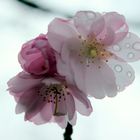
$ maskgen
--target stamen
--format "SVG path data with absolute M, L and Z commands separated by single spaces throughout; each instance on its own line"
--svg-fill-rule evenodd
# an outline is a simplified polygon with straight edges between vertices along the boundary
M 42 86 L 38 91 L 37 89 L 37 94 L 39 97 L 40 98 L 41 98 L 43 102 L 52 103 L 54 104 L 54 113 L 52 113 L 56 116 L 61 116 L 66 115 L 63 112 L 62 113 L 60 109 L 59 111 L 60 106 L 59 108 L 59 102 L 67 100 L 66 99 L 66 97 L 64 96 L 71 94 L 69 93 L 68 93 L 66 89 L 67 89 L 67 86 L 62 84 L 52 84 L 50 85 L 46 85 Z
M 83 37 L 80 35 L 77 37 L 80 39 Z
M 82 60 L 80 60 L 80 62 L 81 64 L 86 63 L 87 68 L 88 67 L 90 66 L 90 63 L 94 63 L 96 61 L 94 61 L 96 58 L 100 60 L 103 59 L 107 62 L 109 61 L 107 59 L 113 55 L 111 52 L 107 51 L 104 47 L 105 46 L 103 42 L 102 44 L 102 39 L 100 38 L 97 40 L 95 36 L 94 37 L 88 36 L 87 35 L 87 39 L 82 39 L 82 37 L 81 35 L 82 47 L 81 46 L 80 50 L 78 54 L 78 56 L 86 58 L 87 60 L 86 62 Z
M 58 106 L 58 96 L 56 95 L 55 103 L 56 101 L 55 107 L 54 114 L 57 114 L 58 110 L 57 112 Z

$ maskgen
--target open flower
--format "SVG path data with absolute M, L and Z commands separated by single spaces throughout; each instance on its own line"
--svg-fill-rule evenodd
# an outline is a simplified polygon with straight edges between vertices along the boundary
M 112 97 L 116 95 L 118 91 L 121 91 L 125 89 L 125 87 L 132 83 L 134 79 L 134 72 L 130 65 L 125 62 L 132 62 L 140 59 L 140 41 L 139 37 L 132 33 L 128 32 L 128 27 L 123 16 L 115 12 L 111 12 L 102 14 L 89 11 L 81 11 L 76 13 L 76 14 L 73 18 L 69 20 L 65 20 L 57 18 L 52 21 L 49 26 L 48 31 L 48 40 L 52 47 L 58 52 L 57 57 L 57 69 L 60 74 L 66 77 L 67 82 L 71 83 L 75 82 L 79 89 L 84 92 L 96 98 L 104 98 L 107 94 L 107 96 Z
M 55 58 L 53 49 L 50 46 L 47 39 L 46 35 L 42 34 L 36 38 L 27 42 L 24 44 L 23 45 L 21 50 L 18 55 L 19 61 L 23 69 L 28 72 L 33 74 L 38 75 L 48 73 L 50 74 L 55 72 L 53 71 L 56 71 L 55 62 Z
M 79 90 L 77 88 L 74 84 L 70 85 L 65 81 L 64 77 L 58 76 L 51 77 L 31 75 L 25 72 L 21 72 L 16 76 L 10 80 L 9 80 L 8 84 L 10 93 L 14 96 L 17 103 L 16 109 L 16 113 L 20 113 L 25 112 L 25 120 L 28 120 L 35 123 L 36 124 L 41 124 L 49 122 L 55 122 L 63 128 L 65 128 L 67 124 L 67 122 L 71 123 L 73 126 L 76 122 L 76 114 L 77 110 L 81 114 L 89 116 L 92 111 L 92 108 L 90 102 L 87 98 L 86 95 Z

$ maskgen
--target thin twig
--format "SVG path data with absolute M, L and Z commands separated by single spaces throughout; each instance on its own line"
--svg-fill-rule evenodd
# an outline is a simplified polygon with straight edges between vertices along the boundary
M 73 16 L 65 12 L 56 10 L 57 9 L 54 10 L 47 7 L 46 6 L 44 7 L 32 1 L 26 0 L 15 0 L 31 8 L 32 8 L 48 13 L 55 14 L 59 14 L 64 16 L 68 18 L 71 18 Z

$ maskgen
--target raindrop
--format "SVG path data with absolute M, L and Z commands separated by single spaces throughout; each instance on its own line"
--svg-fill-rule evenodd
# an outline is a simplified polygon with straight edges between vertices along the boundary
M 87 13 L 88 18 L 91 19 L 93 19 L 97 16 L 93 13 L 89 13 L 91 12 Z
M 117 90 L 119 91 L 121 89 L 120 86 L 117 86 Z
M 126 47 L 129 48 L 130 46 L 129 42 L 128 44 L 127 42 Z
M 128 77 L 132 77 L 132 74 L 129 70 L 127 73 Z
M 117 72 L 121 72 L 122 70 L 122 66 L 118 65 L 115 65 L 115 71 Z
M 140 42 L 136 42 L 135 44 L 134 42 L 133 48 L 136 50 L 140 51 Z
M 131 53 L 128 53 L 127 57 L 130 59 L 134 58 L 134 53 L 130 52 Z
M 129 38 L 131 37 L 131 34 L 129 32 L 126 37 Z
M 121 50 L 120 46 L 116 45 L 114 45 L 113 48 L 114 51 L 120 51 Z

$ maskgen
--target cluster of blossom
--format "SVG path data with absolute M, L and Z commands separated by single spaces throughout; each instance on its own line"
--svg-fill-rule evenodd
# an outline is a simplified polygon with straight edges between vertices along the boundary
M 55 122 L 63 128 L 66 128 L 68 121 L 71 125 L 75 125 L 76 121 L 77 112 L 86 116 L 90 115 L 92 111 L 92 107 L 88 97 L 92 96 L 98 99 L 102 99 L 106 96 L 111 97 L 115 96 L 118 92 L 122 91 L 134 81 L 134 72 L 130 65 L 126 62 L 132 62 L 140 59 L 140 38 L 134 34 L 128 31 L 128 27 L 124 17 L 116 12 L 100 13 L 89 11 L 79 11 L 72 19 L 64 19 L 56 18 L 49 24 L 47 33 L 39 35 L 38 37 L 23 44 L 21 51 L 19 52 L 18 59 L 23 71 L 8 81 L 9 91 L 14 97 L 17 103 L 16 109 L 16 113 L 20 113 L 25 112 L 25 120 L 28 120 L 37 124 L 43 124 L 49 122 Z

